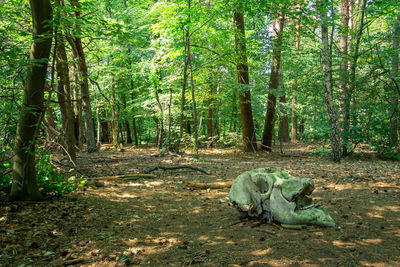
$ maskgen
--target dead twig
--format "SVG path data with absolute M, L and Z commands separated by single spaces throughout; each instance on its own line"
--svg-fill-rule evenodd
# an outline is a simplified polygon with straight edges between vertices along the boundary
M 128 175 L 110 176 L 99 177 L 95 177 L 87 178 L 89 180 L 120 180 L 122 181 L 127 180 L 125 181 L 132 180 L 137 180 L 142 178 L 153 179 L 158 177 L 156 175 L 148 174 L 128 174 Z
M 184 169 L 185 168 L 190 169 L 201 172 L 208 175 L 210 174 L 204 170 L 197 167 L 196 167 L 189 165 L 182 165 L 180 166 L 157 166 L 150 169 L 145 172 L 147 174 L 160 169 L 165 171 L 166 170 Z

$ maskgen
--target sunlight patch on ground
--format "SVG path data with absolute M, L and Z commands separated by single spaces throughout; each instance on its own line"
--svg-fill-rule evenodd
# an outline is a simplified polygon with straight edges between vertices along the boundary
M 380 213 L 382 212 L 367 212 L 366 215 L 372 218 L 384 219 L 384 216 Z
M 374 205 L 373 210 L 379 211 L 383 211 L 398 212 L 400 211 L 400 207 L 398 206 L 375 206 Z
M 331 243 L 335 246 L 342 248 L 353 248 L 355 247 L 355 243 L 351 242 L 346 242 L 339 240 L 335 240 Z
M 272 248 L 268 248 L 266 249 L 262 249 L 256 250 L 250 253 L 253 255 L 256 256 L 264 256 L 272 253 L 273 251 L 273 249 Z
M 207 236 L 201 236 L 197 238 L 199 239 L 197 240 L 202 241 L 206 241 L 210 238 Z
M 157 181 L 147 182 L 147 181 L 144 183 L 146 187 L 150 187 L 159 186 L 165 183 L 163 182 Z
M 359 244 L 364 245 L 377 245 L 382 243 L 383 241 L 383 240 L 379 238 L 374 238 L 376 239 L 365 239 L 358 242 Z
M 128 184 L 128 186 L 132 187 L 136 187 L 143 186 L 145 185 L 141 183 L 132 183 L 132 182 Z
M 378 267 L 382 267 L 397 266 L 395 265 L 391 265 L 387 263 L 381 262 L 373 262 L 375 263 L 366 261 L 360 261 L 361 266 L 369 266 Z

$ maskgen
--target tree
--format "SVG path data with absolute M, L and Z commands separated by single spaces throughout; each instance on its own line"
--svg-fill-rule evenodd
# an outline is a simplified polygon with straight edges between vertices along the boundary
M 332 93 L 333 89 L 332 78 L 331 55 L 331 51 L 329 42 L 328 23 L 328 16 L 327 18 L 328 6 L 325 0 L 320 0 L 318 4 L 319 4 L 321 24 L 321 34 L 322 48 L 321 52 L 322 56 L 322 67 L 324 80 L 323 81 L 325 92 L 325 98 L 328 115 L 330 121 L 331 127 L 331 157 L 334 162 L 340 162 L 341 157 L 340 148 L 340 134 L 337 122 L 337 114 L 334 105 Z
M 390 111 L 390 116 L 389 139 L 392 147 L 397 151 L 399 150 L 399 136 L 398 138 L 399 132 L 398 123 L 399 109 L 398 104 L 399 106 L 399 97 L 400 93 L 398 79 L 399 54 L 400 30 L 400 14 L 397 14 L 397 17 L 394 23 L 393 39 L 392 46 L 393 49 L 391 74 L 392 86 L 391 95 L 389 101 L 391 110 Z
M 44 89 L 52 40 L 52 25 L 49 23 L 52 18 L 52 12 L 51 5 L 49 0 L 30 0 L 32 16 L 33 34 L 33 41 L 30 52 L 30 64 L 27 71 L 26 86 L 24 92 L 24 99 L 20 114 L 15 141 L 13 169 L 13 181 L 9 200 L 40 200 L 42 197 L 38 189 L 36 181 L 35 158 L 35 144 L 38 133 L 39 126 L 44 113 Z
M 268 151 L 272 151 L 272 142 L 274 134 L 274 130 L 276 107 L 276 92 L 279 88 L 280 78 L 281 56 L 282 42 L 282 37 L 284 22 L 284 17 L 282 13 L 276 18 L 272 21 L 273 31 L 273 50 L 271 70 L 271 74 L 270 78 L 269 87 L 270 91 L 268 95 L 267 108 L 264 127 L 262 140 L 263 148 Z
M 90 98 L 90 94 L 88 84 L 89 79 L 88 76 L 88 70 L 85 56 L 82 44 L 81 38 L 77 36 L 69 39 L 70 45 L 72 46 L 74 54 L 78 61 L 78 68 L 80 76 L 80 88 L 82 100 L 82 107 L 84 112 L 85 130 L 85 134 L 87 146 L 88 153 L 97 151 L 97 148 L 95 138 L 93 118 Z M 71 0 L 73 5 L 75 9 L 75 15 L 78 20 L 81 16 L 80 5 L 79 0 Z M 77 26 L 79 32 L 79 22 Z
M 251 95 L 250 90 L 245 86 L 249 86 L 249 75 L 246 51 L 245 26 L 244 21 L 244 16 L 241 10 L 240 3 L 234 12 L 233 18 L 235 30 L 235 44 L 237 60 L 236 69 L 237 67 L 237 75 L 238 83 L 242 85 L 240 89 L 239 97 L 242 134 L 243 142 L 244 146 L 244 150 L 248 152 L 256 150 L 256 142 L 253 119 L 251 101 Z
M 57 63 L 56 68 L 58 79 L 58 100 L 62 117 L 62 126 L 63 132 L 65 136 L 66 150 L 71 160 L 75 164 L 76 162 L 76 151 L 75 146 L 76 144 L 75 133 L 74 116 L 71 97 L 71 92 L 69 74 L 69 69 L 67 56 L 65 46 L 65 42 L 63 36 L 59 35 L 56 49 Z

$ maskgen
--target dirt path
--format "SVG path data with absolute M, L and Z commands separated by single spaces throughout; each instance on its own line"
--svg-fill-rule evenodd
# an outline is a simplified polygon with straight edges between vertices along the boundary
M 162 171 L 155 171 L 157 178 L 125 182 L 107 181 L 104 187 L 90 187 L 67 196 L 42 203 L 27 203 L 9 204 L 2 202 L 0 210 L 0 266 L 42 266 L 46 265 L 61 266 L 73 265 L 88 266 L 317 266 L 400 266 L 400 164 L 396 162 L 382 161 L 372 157 L 346 160 L 339 165 L 333 164 L 327 158 L 309 154 L 313 147 L 304 145 L 293 145 L 285 148 L 285 154 L 259 152 L 255 154 L 246 154 L 226 149 L 200 150 L 200 158 L 194 159 L 190 154 L 155 157 L 156 149 L 139 149 L 129 148 L 123 153 L 104 151 L 93 155 L 80 154 L 78 159 L 80 170 L 90 176 L 120 175 L 130 173 L 143 173 L 152 167 L 188 164 L 207 170 L 210 175 L 187 169 Z M 294 176 L 314 178 L 316 188 L 312 198 L 318 199 L 339 225 L 334 228 L 309 227 L 301 230 L 280 229 L 272 225 L 263 224 L 258 227 L 254 221 L 240 221 L 236 212 L 227 200 L 229 189 L 209 190 L 191 190 L 185 187 L 186 182 L 203 182 L 230 181 L 243 171 L 266 166 L 284 169 Z

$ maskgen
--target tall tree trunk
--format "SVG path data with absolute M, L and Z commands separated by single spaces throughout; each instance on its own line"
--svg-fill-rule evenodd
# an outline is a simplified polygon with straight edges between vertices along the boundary
M 229 132 L 231 132 L 236 131 L 236 127 L 237 109 L 237 93 L 238 93 L 236 89 L 235 88 L 231 91 L 233 92 L 232 103 L 232 110 L 230 120 L 229 128 Z
M 49 59 L 52 40 L 52 27 L 49 23 L 52 19 L 52 14 L 51 5 L 49 0 L 30 0 L 32 16 L 33 34 L 33 41 L 30 52 L 30 60 L 31 64 L 27 71 L 27 80 L 24 92 L 24 97 L 17 128 L 14 151 L 13 166 L 13 180 L 9 200 L 38 200 L 42 198 L 36 182 L 35 157 L 35 140 L 37 136 L 40 120 L 43 115 L 44 89 L 47 71 L 48 59 Z
M 273 47 L 272 64 L 270 80 L 269 87 L 270 90 L 277 90 L 279 87 L 280 74 L 279 74 L 281 62 L 281 56 L 282 36 L 284 23 L 284 19 L 283 14 L 277 18 L 273 20 Z M 272 151 L 272 142 L 274 134 L 274 130 L 276 107 L 276 95 L 271 91 L 268 95 L 268 99 L 267 108 L 262 140 L 263 148 L 268 151 Z
M 339 80 L 338 84 L 339 96 L 340 101 L 339 104 L 339 122 L 341 123 L 342 133 L 342 151 L 343 155 L 347 154 L 349 131 L 348 133 L 349 118 L 346 114 L 350 112 L 349 109 L 350 107 L 348 97 L 350 97 L 349 90 L 349 67 L 349 49 L 348 51 L 349 43 L 349 32 L 350 14 L 351 0 L 341 0 L 341 14 L 340 49 L 340 59 Z
M 188 47 L 188 56 L 190 76 L 191 90 L 192 101 L 193 117 L 193 124 L 194 144 L 194 153 L 197 154 L 198 152 L 198 131 L 197 124 L 198 126 L 197 117 L 197 109 L 196 105 L 195 92 L 192 67 L 191 55 L 190 48 L 190 44 Z M 190 2 L 190 0 L 189 0 L 189 4 Z
M 298 132 L 297 127 L 298 122 L 297 121 L 297 109 L 296 111 L 297 99 L 296 92 L 298 89 L 298 81 L 296 77 L 293 82 L 294 84 L 294 88 L 292 93 L 291 112 L 291 141 L 293 142 L 297 142 L 297 136 Z M 295 55 L 297 59 L 299 57 L 300 43 L 300 19 L 296 19 L 296 32 Z
M 252 112 L 251 99 L 251 95 L 250 91 L 247 87 L 249 84 L 249 77 L 246 47 L 245 31 L 244 16 L 241 10 L 241 5 L 235 11 L 233 16 L 233 20 L 235 29 L 235 44 L 237 60 L 237 73 L 238 83 L 242 85 L 241 89 L 239 93 L 240 113 L 241 117 L 242 133 L 244 149 L 246 152 L 255 151 L 257 147 L 256 146 L 256 141 L 253 118 Z
M 92 112 L 90 98 L 88 83 L 88 72 L 85 55 L 83 49 L 81 38 L 75 36 L 70 44 L 73 48 L 74 54 L 78 60 L 78 67 L 80 75 L 80 87 L 81 91 L 82 105 L 84 113 L 85 129 L 85 133 L 87 146 L 87 150 L 89 153 L 97 151 L 97 148 L 95 138 Z M 71 0 L 75 9 L 75 14 L 78 19 L 81 17 L 80 10 L 81 6 L 80 5 L 79 0 Z M 79 30 L 79 23 L 77 29 Z
M 215 88 L 214 75 L 214 67 L 215 66 L 211 65 L 208 71 L 209 92 L 208 101 L 207 123 L 207 139 L 212 142 L 213 134 L 214 134 L 213 127 L 213 101 Z M 206 0 L 206 6 L 209 14 L 211 10 L 211 2 L 210 0 Z M 211 46 L 214 50 L 215 49 L 216 45 L 215 41 L 211 41 Z
M 75 147 L 76 143 L 75 132 L 74 116 L 71 98 L 71 91 L 69 75 L 69 69 L 67 56 L 65 48 L 65 42 L 62 36 L 59 36 L 56 49 L 57 63 L 56 68 L 58 79 L 58 100 L 60 108 L 61 114 L 62 119 L 63 131 L 65 135 L 66 150 L 74 164 L 76 163 L 76 151 Z
M 120 147 L 119 128 L 119 115 L 117 111 L 116 105 L 115 92 L 115 87 L 114 80 L 112 77 L 111 86 L 111 97 L 110 102 L 111 102 L 112 122 L 112 134 L 113 146 L 115 149 L 119 149 Z
M 184 61 L 183 78 L 182 84 L 181 99 L 180 121 L 180 138 L 182 139 L 185 128 L 187 126 L 186 123 L 185 108 L 186 102 L 186 98 L 185 93 L 186 95 L 187 77 L 188 61 L 189 59 L 187 55 L 187 51 L 190 44 L 190 40 L 189 27 L 188 25 L 184 39 L 185 45 L 185 52 L 184 57 L 185 57 Z
M 393 84 L 391 91 L 390 101 L 389 99 L 391 109 L 389 131 L 389 139 L 391 144 L 397 152 L 399 149 L 399 129 L 398 125 L 399 111 L 399 92 L 397 87 L 398 83 L 399 52 L 400 30 L 400 14 L 398 14 L 395 23 L 393 37 L 393 42 L 392 46 L 393 48 L 392 65 L 391 72 L 391 77 Z
M 279 125 L 279 138 L 281 142 L 288 142 L 290 141 L 289 132 L 289 122 L 287 112 L 285 107 L 284 106 L 286 103 L 286 96 L 284 95 L 279 98 L 280 106 L 279 105 L 281 115 Z
M 137 147 L 139 143 L 138 138 L 138 132 L 136 124 L 135 111 L 134 107 L 132 107 L 132 123 L 134 138 L 135 144 Z M 132 92 L 131 95 L 132 103 L 134 100 L 134 95 Z M 131 79 L 131 89 L 133 92 L 133 82 Z
M 328 8 L 324 0 L 320 0 L 321 33 L 322 41 L 322 64 L 324 79 L 325 97 L 328 114 L 330 120 L 331 126 L 331 144 L 332 150 L 331 154 L 333 162 L 340 162 L 341 157 L 340 148 L 340 134 L 337 123 L 337 114 L 334 106 L 332 92 L 332 80 L 331 57 L 331 50 L 329 44 L 328 24 L 328 20 L 327 16 Z
M 132 139 L 131 134 L 129 121 L 127 120 L 124 121 L 125 126 L 126 136 L 126 143 L 128 144 L 132 144 Z M 124 93 L 122 93 L 122 104 L 125 111 L 127 108 L 126 97 Z
M 82 101 L 80 95 L 80 90 L 78 89 L 79 79 L 78 68 L 75 64 L 74 67 L 74 77 L 73 98 L 73 103 L 74 121 L 75 137 L 77 144 L 78 148 L 83 151 L 83 147 L 84 139 L 83 132 L 84 128 L 82 122 Z
M 161 76 L 157 70 L 158 73 L 156 74 L 158 75 L 156 83 L 154 87 L 155 87 L 155 95 L 157 106 L 160 111 L 160 114 L 156 121 L 158 125 L 158 129 L 157 144 L 158 148 L 161 149 L 163 148 L 164 138 L 164 110 L 160 100 L 159 93 L 161 93 L 161 89 L 159 87 L 159 83 L 161 83 Z
M 102 136 L 103 137 L 102 140 L 104 143 L 110 143 L 109 132 L 108 122 L 106 121 L 101 121 Z

